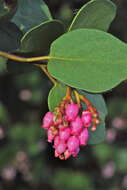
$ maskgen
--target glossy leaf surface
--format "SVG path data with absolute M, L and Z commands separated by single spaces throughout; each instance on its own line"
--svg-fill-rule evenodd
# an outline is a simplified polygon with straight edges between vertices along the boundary
M 127 45 L 115 37 L 107 33 L 98 30 L 84 29 L 78 29 L 80 30 L 75 30 L 64 35 L 57 39 L 52 45 L 50 54 L 50 58 L 48 66 L 48 70 L 53 77 L 66 84 L 73 87 L 95 93 L 107 91 L 111 89 L 127 78 Z

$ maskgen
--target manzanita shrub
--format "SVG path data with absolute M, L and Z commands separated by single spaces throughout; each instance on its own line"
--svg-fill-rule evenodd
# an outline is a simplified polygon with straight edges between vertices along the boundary
M 24 63 L 24 65 L 32 64 L 40 68 L 49 78 L 52 82 L 54 86 L 49 92 L 48 101 L 49 112 L 47 112 L 42 120 L 42 129 L 46 130 L 48 142 L 53 144 L 55 158 L 56 157 L 65 160 L 71 156 L 75 157 L 78 155 L 81 146 L 85 147 L 89 144 L 96 144 L 102 142 L 105 138 L 105 118 L 107 114 L 106 106 L 103 98 L 102 93 L 110 90 L 127 78 L 127 45 L 107 32 L 116 14 L 116 6 L 109 0 L 91 0 L 78 11 L 71 24 L 66 29 L 61 21 L 53 19 L 47 6 L 42 0 L 19 0 L 10 5 L 7 1 L 1 1 L 0 8 L 0 67 L 2 72 L 7 64 L 8 71 L 18 67 L 18 71 Z

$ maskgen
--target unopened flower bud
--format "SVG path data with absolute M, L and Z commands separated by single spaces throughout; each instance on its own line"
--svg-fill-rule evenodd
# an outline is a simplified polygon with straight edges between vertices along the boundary
M 76 104 L 69 104 L 66 106 L 66 110 L 65 111 L 68 121 L 73 121 L 76 117 L 78 114 L 79 110 L 79 106 Z
M 80 131 L 81 132 L 83 125 L 83 123 L 80 117 L 78 115 L 75 120 L 71 122 L 71 134 L 75 135 L 79 135 Z
M 83 146 L 87 145 L 88 143 L 89 136 L 88 129 L 86 128 L 84 128 L 80 134 L 79 137 L 80 145 Z
M 57 135 L 54 139 L 54 146 L 52 147 L 56 148 L 60 142 L 60 137 Z
M 67 144 L 69 152 L 72 154 L 73 153 L 79 148 L 79 141 L 78 137 L 74 136 L 71 136 L 68 140 Z
M 65 143 L 62 141 L 57 145 L 56 150 L 56 151 L 59 155 L 65 152 L 66 148 L 66 143 Z
M 90 111 L 86 110 L 87 111 L 83 111 L 82 116 L 82 120 L 84 127 L 90 127 L 91 126 L 92 118 L 92 113 Z
M 47 112 L 43 119 L 43 123 L 42 128 L 46 129 L 50 129 L 48 128 L 53 124 L 53 120 L 54 114 L 51 112 Z
M 71 131 L 70 128 L 66 128 L 62 130 L 60 130 L 59 135 L 60 139 L 64 141 L 68 140 L 68 139 L 70 136 Z
M 48 142 L 50 142 L 50 144 L 53 140 L 55 136 L 54 135 L 52 132 L 52 131 L 49 127 L 48 131 L 48 135 L 47 133 L 48 137 Z

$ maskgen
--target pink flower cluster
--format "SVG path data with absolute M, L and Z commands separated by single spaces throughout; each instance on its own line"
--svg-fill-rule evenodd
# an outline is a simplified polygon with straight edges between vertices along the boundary
M 72 103 L 71 104 L 67 104 L 61 114 L 61 111 L 59 114 L 55 112 L 47 112 L 43 119 L 42 129 L 43 128 L 47 130 L 48 142 L 52 143 L 53 141 L 53 147 L 55 150 L 55 157 L 59 157 L 61 159 L 65 159 L 65 160 L 71 156 L 76 157 L 79 152 L 80 148 L 80 146 L 86 146 L 88 142 L 89 137 L 88 126 L 89 128 L 92 124 L 92 113 L 88 110 L 86 110 L 81 113 L 80 107 L 76 104 Z

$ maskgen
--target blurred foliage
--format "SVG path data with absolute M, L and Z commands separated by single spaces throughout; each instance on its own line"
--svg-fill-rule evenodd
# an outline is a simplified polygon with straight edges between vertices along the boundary
M 58 169 L 54 177 L 53 178 L 53 186 L 58 189 L 65 190 L 63 189 L 70 190 L 78 190 L 76 189 L 80 190 L 85 189 L 85 188 L 90 190 L 94 189 L 92 187 L 91 181 L 88 176 L 83 174 L 79 172 L 76 172 L 68 170 L 68 171 L 61 169 L 62 170 Z
M 3 73 L 0 72 L 0 151 L 0 190 L 42 190 L 40 189 L 49 190 L 85 190 L 126 190 L 127 188 L 127 137 L 127 84 L 126 82 L 120 85 L 115 89 L 104 95 L 107 102 L 109 113 L 107 119 L 107 136 L 105 142 L 101 144 L 89 146 L 81 149 L 80 153 L 76 159 L 72 158 L 66 161 L 61 161 L 54 158 L 51 146 L 45 141 L 45 134 L 41 128 L 40 129 L 42 117 L 47 110 L 47 97 L 49 90 L 52 86 L 48 79 L 39 69 L 29 66 L 28 69 L 24 70 L 19 74 L 9 72 Z M 73 0 L 68 1 L 66 0 L 45 0 L 49 6 L 53 16 L 64 21 L 66 25 L 67 25 L 80 7 L 87 1 Z M 118 8 L 117 16 L 109 31 L 121 39 L 126 42 L 127 38 L 127 32 L 125 26 L 127 19 L 127 15 L 126 11 L 127 7 L 126 0 L 117 0 Z

